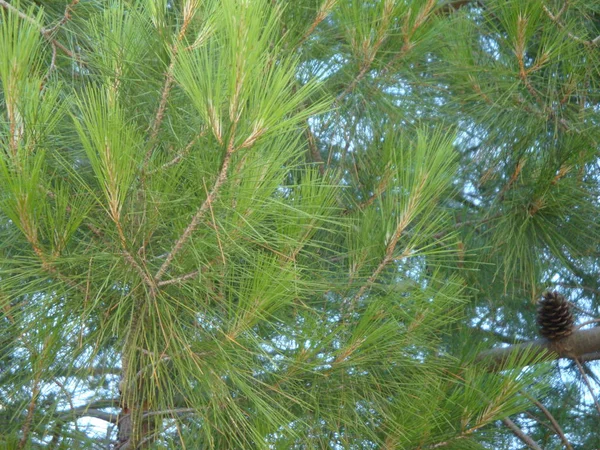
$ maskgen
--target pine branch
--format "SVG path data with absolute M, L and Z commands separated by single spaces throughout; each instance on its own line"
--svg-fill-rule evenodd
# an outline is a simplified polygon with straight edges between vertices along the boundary
M 206 134 L 206 130 L 204 130 L 196 136 L 188 143 L 184 149 L 178 152 L 174 158 L 167 162 L 163 164 L 159 167 L 153 170 L 145 172 L 146 175 L 152 175 L 158 172 L 173 166 L 181 161 L 189 154 L 191 150 L 198 140 Z
M 325 163 L 322 158 L 318 149 L 314 135 L 311 130 L 310 126 L 307 121 L 306 125 L 305 132 L 310 153 L 312 160 L 318 164 L 319 173 L 323 176 L 325 172 Z
M 196 0 L 187 0 L 184 9 L 183 22 L 175 41 L 171 47 L 171 57 L 169 65 L 167 69 L 163 86 L 160 102 L 153 121 L 150 127 L 149 148 L 145 155 L 144 164 L 145 169 L 153 152 L 157 136 L 164 117 L 168 99 L 172 86 L 174 80 L 174 76 L 173 72 L 177 58 L 179 47 L 186 34 L 190 23 L 195 14 L 197 6 Z
M 593 352 L 584 354 L 578 357 L 578 359 L 581 363 L 585 363 L 586 362 L 600 360 L 600 351 L 596 351 L 598 352 Z
M 55 421 L 63 423 L 73 421 L 75 421 L 82 417 L 94 417 L 111 423 L 116 424 L 117 420 L 117 415 L 113 413 L 108 413 L 101 410 L 107 408 L 117 408 L 119 405 L 119 399 L 114 398 L 112 399 L 107 399 L 97 400 L 84 405 L 69 409 L 70 410 L 58 411 L 56 414 Z
M 555 16 L 546 5 L 542 5 L 543 10 L 552 21 L 560 28 L 564 30 L 566 28 L 564 24 L 560 21 L 560 16 L 566 11 L 569 1 L 565 0 L 563 6 L 559 12 Z M 567 31 L 567 35 L 573 40 L 584 45 L 593 47 L 599 45 L 600 45 L 600 35 L 591 40 L 587 40 L 583 39 L 569 31 Z
M 366 200 L 358 204 L 356 208 L 351 209 L 347 209 L 342 213 L 345 215 L 349 214 L 358 210 L 363 210 L 368 207 L 378 198 L 386 191 L 390 179 L 392 174 L 387 166 L 386 169 L 381 177 L 380 181 L 374 193 Z
M 592 319 L 594 320 L 589 320 L 579 324 L 574 328 L 579 329 L 580 329 L 588 325 L 596 323 L 600 323 L 600 319 Z
M 234 151 L 233 146 L 233 136 L 232 138 L 229 147 L 226 153 L 219 173 L 211 190 L 203 203 L 196 213 L 187 227 L 168 254 L 164 262 L 154 277 L 155 282 L 159 282 L 169 267 L 175 257 L 196 229 L 204 215 L 211 205 L 216 199 L 222 186 L 225 182 L 227 178 L 227 174 L 231 160 Z
M 450 1 L 443 4 L 437 9 L 436 13 L 444 16 L 448 16 L 471 4 L 474 4 L 478 6 L 482 6 L 484 2 L 473 0 L 453 0 L 455 1 Z
M 35 224 L 30 222 L 27 215 L 27 212 L 22 210 L 20 213 L 20 218 L 22 222 L 25 236 L 41 263 L 42 268 L 47 272 L 55 276 L 70 287 L 77 289 L 81 293 L 85 294 L 85 289 L 63 274 L 52 264 L 43 250 L 39 241 L 37 231 L 35 228 Z
M 74 53 L 73 53 L 62 44 L 58 41 L 52 37 L 53 32 L 55 27 L 48 29 L 44 27 L 32 18 L 28 16 L 15 7 L 10 4 L 4 0 L 0 0 L 0 6 L 17 14 L 21 18 L 37 27 L 44 38 L 50 42 L 54 46 L 61 50 L 63 53 L 72 58 L 77 59 Z M 75 5 L 78 2 L 74 2 Z
M 150 289 L 151 297 L 155 298 L 157 294 L 157 285 L 153 279 L 144 268 L 142 268 L 131 254 L 127 251 L 123 251 L 122 254 L 125 259 L 136 271 L 149 289 Z
M 22 436 L 20 442 L 19 440 L 18 449 L 23 449 L 27 444 L 29 439 L 29 435 L 31 427 L 33 421 L 33 417 L 36 406 L 37 400 L 40 393 L 41 374 L 38 369 L 34 380 L 31 399 L 27 410 L 27 414 L 24 423 L 22 427 Z
M 185 282 L 187 280 L 197 278 L 200 272 L 198 271 L 193 271 L 193 272 L 168 280 L 164 280 L 157 283 L 157 286 L 161 287 L 164 286 L 172 284 L 177 284 Z
M 334 107 L 340 103 L 345 97 L 347 95 L 353 91 L 358 84 L 368 73 L 375 59 L 379 49 L 386 39 L 394 6 L 394 2 L 390 0 L 385 0 L 383 13 L 381 19 L 381 25 L 376 31 L 375 40 L 368 49 L 365 49 L 365 60 L 361 63 L 359 72 L 349 84 L 335 99 L 333 103 Z M 429 0 L 425 8 L 431 3 L 435 3 L 435 0 Z
M 394 64 L 408 54 L 414 47 L 414 43 L 411 41 L 414 35 L 423 24 L 425 24 L 434 11 L 437 4 L 436 0 L 428 0 L 427 2 L 419 12 L 412 27 L 409 27 L 408 22 L 409 24 L 410 13 L 406 14 L 405 18 L 405 22 L 402 30 L 404 34 L 403 39 L 403 44 L 399 51 L 394 56 L 383 68 L 380 72 L 380 75 L 385 75 L 393 68 Z
M 574 361 L 577 366 L 580 373 L 592 398 L 595 407 L 599 414 L 600 414 L 600 405 L 587 376 L 581 364 L 578 359 L 579 358 L 574 358 Z M 600 330 L 600 327 L 596 327 L 599 328 Z
M 296 45 L 295 48 L 299 47 L 312 35 L 314 31 L 321 22 L 329 15 L 331 11 L 335 6 L 338 0 L 324 0 L 319 9 L 315 18 L 307 30 Z
M 118 424 L 118 414 L 106 412 L 98 409 L 91 408 L 87 407 L 80 407 L 69 411 L 64 414 L 65 415 L 57 417 L 57 421 L 63 423 L 71 421 L 75 421 L 83 417 L 89 417 L 98 419 L 113 424 Z
M 600 350 L 600 327 L 596 327 L 591 329 L 574 331 L 571 335 L 563 339 L 556 341 L 549 341 L 545 339 L 540 339 L 501 348 L 496 348 L 481 352 L 477 357 L 475 361 L 485 363 L 491 371 L 500 371 L 506 369 L 506 363 L 517 354 L 527 353 L 533 361 L 543 355 L 546 358 L 554 359 L 563 358 L 574 359 L 587 354 L 597 354 Z M 527 360 L 522 362 L 527 365 Z
M 411 192 L 410 198 L 406 207 L 402 214 L 394 232 L 390 238 L 386 248 L 384 257 L 368 279 L 359 289 L 355 296 L 349 301 L 347 314 L 351 313 L 357 303 L 364 294 L 375 282 L 381 273 L 391 262 L 400 260 L 405 258 L 411 254 L 412 249 L 408 248 L 404 250 L 402 254 L 397 257 L 394 256 L 395 248 L 400 238 L 410 223 L 414 214 L 416 208 L 420 200 L 426 179 L 424 176 L 414 192 Z
M 515 435 L 520 440 L 532 450 L 543 450 L 533 439 L 522 431 L 513 421 L 508 418 L 504 418 L 502 421 Z
M 525 392 L 521 390 L 521 394 L 528 398 L 528 399 L 538 407 L 550 422 L 554 430 L 561 440 L 565 446 L 566 450 L 573 450 L 573 448 L 567 439 L 563 431 L 558 422 L 550 412 L 544 405 L 534 398 Z

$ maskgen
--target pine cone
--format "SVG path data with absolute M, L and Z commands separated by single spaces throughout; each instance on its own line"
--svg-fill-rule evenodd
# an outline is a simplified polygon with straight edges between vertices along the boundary
M 541 335 L 550 340 L 558 340 L 568 336 L 572 333 L 574 320 L 571 312 L 569 303 L 557 291 L 552 292 L 544 292 L 542 295 L 543 299 L 538 302 L 537 318 L 537 322 L 540 328 Z

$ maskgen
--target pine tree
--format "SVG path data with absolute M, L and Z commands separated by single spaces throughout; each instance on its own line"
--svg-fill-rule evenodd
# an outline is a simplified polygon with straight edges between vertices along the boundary
M 593 1 L 496 0 L 440 2 L 433 0 L 256 0 L 0 1 L 0 441 L 5 448 L 212 448 L 216 449 L 369 448 L 402 449 L 597 448 L 598 383 L 594 373 L 600 352 L 597 256 L 600 242 L 598 192 L 600 10 Z M 535 306 L 546 290 L 572 302 L 576 327 L 552 341 L 540 339 Z

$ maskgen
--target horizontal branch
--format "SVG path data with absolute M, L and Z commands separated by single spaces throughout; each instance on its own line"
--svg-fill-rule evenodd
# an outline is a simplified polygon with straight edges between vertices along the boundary
M 64 369 L 53 372 L 53 377 L 60 377 L 71 378 L 69 377 L 84 378 L 111 375 L 120 375 L 123 371 L 119 368 L 116 367 L 95 366 L 91 367 L 85 367 Z
M 586 358 L 586 360 L 591 360 L 590 355 L 594 355 L 600 357 L 600 327 L 595 327 L 591 329 L 575 331 L 569 336 L 558 341 L 551 341 L 544 339 L 535 340 L 502 348 L 496 348 L 482 352 L 477 356 L 476 360 L 487 363 L 492 371 L 498 371 L 508 368 L 507 363 L 518 355 L 528 354 L 531 359 L 522 361 L 523 366 L 532 362 L 542 355 L 552 359 L 565 358 L 573 359 Z
M 120 402 L 116 399 L 109 399 L 107 400 L 100 400 L 68 410 L 59 412 L 55 419 L 59 422 L 67 422 L 76 420 L 82 417 L 91 417 L 115 424 L 117 423 L 118 413 L 111 413 L 100 410 L 99 408 L 117 408 Z

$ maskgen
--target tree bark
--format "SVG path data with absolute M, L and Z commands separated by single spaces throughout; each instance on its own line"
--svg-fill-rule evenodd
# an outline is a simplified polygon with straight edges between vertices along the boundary
M 566 338 L 556 341 L 550 341 L 546 339 L 540 339 L 527 342 L 506 347 L 496 348 L 482 352 L 476 357 L 476 361 L 486 363 L 491 371 L 498 371 L 510 368 L 507 364 L 517 355 L 521 355 L 526 353 L 530 355 L 529 359 L 520 359 L 521 365 L 526 365 L 543 355 L 551 359 L 565 358 L 583 360 L 588 361 L 596 359 L 600 359 L 600 327 L 595 327 L 591 329 L 576 331 Z

